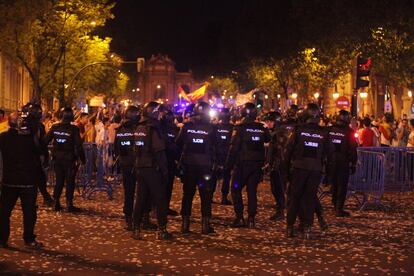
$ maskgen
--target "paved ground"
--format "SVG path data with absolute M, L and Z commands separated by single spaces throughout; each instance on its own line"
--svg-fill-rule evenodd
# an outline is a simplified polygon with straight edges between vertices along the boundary
M 259 201 L 258 230 L 232 229 L 227 226 L 230 222 L 233 215 L 231 206 L 214 205 L 213 209 L 215 217 L 213 221 L 217 234 L 206 237 L 200 235 L 198 197 L 194 209 L 194 223 L 191 228 L 196 232 L 187 238 L 179 234 L 180 221 L 177 217 L 170 219 L 169 228 L 176 237 L 171 241 L 156 241 L 153 233 L 147 232 L 143 241 L 132 240 L 129 233 L 122 229 L 122 199 L 119 186 L 117 187 L 114 201 L 108 201 L 102 194 L 91 200 L 86 200 L 79 197 L 75 200 L 85 211 L 80 214 L 57 213 L 40 206 L 37 228 L 38 239 L 46 244 L 45 250 L 33 251 L 24 249 L 21 237 L 21 210 L 14 210 L 12 227 L 11 250 L 0 250 L 0 275 L 30 275 L 39 273 L 71 275 L 157 274 L 212 275 L 244 274 L 257 275 L 307 275 L 311 274 L 326 275 L 348 275 L 352 274 L 375 275 L 414 275 L 414 194 L 396 195 L 386 195 L 386 202 L 391 208 L 388 212 L 376 211 L 355 212 L 353 218 L 339 219 L 334 218 L 328 199 L 324 203 L 331 228 L 327 234 L 321 236 L 316 226 L 317 239 L 312 241 L 304 241 L 300 239 L 286 240 L 284 236 L 285 222 L 274 223 L 267 220 L 271 213 L 273 204 L 268 184 L 264 183 L 260 186 Z M 174 193 L 174 207 L 178 211 L 181 185 L 177 182 Z M 351 209 L 356 207 L 350 202 Z

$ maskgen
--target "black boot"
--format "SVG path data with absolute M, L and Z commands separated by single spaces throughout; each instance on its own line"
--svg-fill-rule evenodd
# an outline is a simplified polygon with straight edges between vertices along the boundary
M 286 234 L 286 238 L 291 238 L 295 237 L 294 232 L 294 226 L 287 226 Z
M 250 229 L 254 229 L 256 228 L 255 221 L 255 217 L 251 216 L 249 216 L 248 219 L 248 228 Z
M 54 201 L 52 197 L 48 194 L 44 196 L 44 205 L 48 206 L 49 207 L 53 207 L 55 202 Z
M 349 217 L 350 215 L 350 213 L 346 211 L 345 211 L 342 209 L 337 209 L 336 212 L 336 217 Z
M 206 235 L 209 234 L 213 233 L 215 232 L 213 228 L 211 227 L 210 222 L 210 218 L 208 217 L 202 217 L 202 234 Z
M 323 215 L 319 215 L 318 218 L 319 225 L 321 230 L 322 231 L 324 232 L 328 230 L 328 225 Z
M 158 226 L 152 223 L 151 222 L 149 217 L 149 213 L 147 213 L 143 215 L 142 222 L 142 229 L 145 230 L 157 230 Z
M 80 212 L 81 210 L 80 208 L 76 207 L 73 205 L 73 201 L 67 201 L 67 211 L 73 213 Z
M 182 216 L 182 221 L 181 232 L 184 234 L 189 234 L 190 232 L 190 216 Z
M 60 200 L 56 200 L 54 206 L 54 211 L 58 212 L 62 211 L 63 208 L 62 207 L 59 201 Z
M 126 217 L 125 215 L 125 224 L 126 222 L 124 229 L 128 231 L 132 231 L 134 230 L 133 225 L 133 221 L 131 216 L 127 215 Z
M 282 220 L 285 218 L 284 211 L 284 209 L 278 209 L 274 215 L 269 218 L 269 220 L 273 221 L 277 221 Z
M 245 227 L 246 225 L 245 221 L 243 217 L 244 216 L 237 216 L 231 225 L 232 228 L 236 228 Z
M 177 211 L 173 210 L 170 208 L 167 210 L 167 215 L 170 216 L 178 216 L 178 215 Z
M 222 205 L 232 205 L 232 202 L 225 196 L 223 196 L 221 202 Z
M 311 226 L 305 226 L 304 229 L 303 234 L 303 238 L 307 240 L 311 240 L 312 239 L 312 235 Z
M 133 230 L 132 238 L 136 240 L 140 240 L 142 239 L 141 235 L 141 231 L 140 227 L 136 225 Z
M 162 226 L 164 227 L 160 227 L 157 233 L 157 240 L 168 240 L 172 238 L 172 234 L 167 231 L 166 226 Z

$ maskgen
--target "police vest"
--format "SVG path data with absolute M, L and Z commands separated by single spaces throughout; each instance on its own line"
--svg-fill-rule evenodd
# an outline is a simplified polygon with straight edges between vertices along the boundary
M 296 129 L 296 148 L 294 149 L 295 153 L 293 157 L 292 163 L 293 167 L 298 168 L 309 170 L 320 171 L 322 170 L 322 166 L 323 156 L 325 149 L 326 133 L 324 129 L 318 126 L 309 127 L 305 125 Z
M 241 146 L 240 161 L 265 161 L 265 150 L 264 143 L 269 141 L 265 141 L 265 134 L 267 130 L 264 128 L 262 124 L 255 123 L 253 124 L 240 125 L 241 141 Z
M 135 130 L 134 135 L 134 150 L 136 159 L 135 163 L 136 167 L 141 168 L 150 167 L 154 167 L 155 164 L 154 159 L 154 154 L 152 150 L 152 137 L 154 129 L 144 124 L 140 124 Z
M 349 160 L 350 140 L 351 129 L 348 127 L 342 127 L 334 126 L 330 128 L 329 133 L 329 138 L 333 152 L 333 156 L 336 161 L 342 160 L 347 161 L 345 160 Z
M 122 127 L 117 131 L 116 135 L 116 139 L 117 143 L 116 147 L 119 149 L 119 157 L 120 165 L 123 166 L 132 166 L 134 163 L 134 146 L 135 142 L 134 137 L 135 130 L 124 127 Z
M 76 158 L 74 140 L 74 126 L 67 124 L 60 124 L 52 128 L 53 134 L 53 157 L 58 160 L 68 160 L 72 161 Z
M 214 148 L 213 141 L 211 141 L 211 137 L 215 135 L 214 132 L 215 131 L 213 125 L 207 123 L 205 124 L 190 123 L 184 127 L 183 131 L 185 131 L 184 135 L 185 135 L 183 152 L 182 156 L 183 160 L 183 164 L 194 166 L 213 166 L 213 155 L 214 153 L 213 146 Z

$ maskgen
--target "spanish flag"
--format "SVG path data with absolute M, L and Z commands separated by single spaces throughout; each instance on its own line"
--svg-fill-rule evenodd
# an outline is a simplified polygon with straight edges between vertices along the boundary
M 178 90 L 180 94 L 183 99 L 189 102 L 191 101 L 188 97 L 186 93 L 182 87 L 181 86 L 180 84 L 178 87 Z
M 194 102 L 201 98 L 205 95 L 207 87 L 208 87 L 208 83 L 206 83 L 198 89 L 188 94 L 185 93 L 185 92 L 180 85 L 179 88 L 179 93 L 183 96 L 181 97 L 189 102 Z

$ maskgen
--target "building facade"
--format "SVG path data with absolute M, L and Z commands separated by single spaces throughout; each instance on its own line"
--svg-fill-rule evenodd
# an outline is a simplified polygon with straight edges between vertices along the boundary
M 19 64 L 8 57 L 0 51 L 0 108 L 9 111 L 15 111 L 30 100 L 31 97 L 30 80 L 28 72 Z
M 138 60 L 138 64 L 137 68 L 138 74 L 137 97 L 139 102 L 144 103 L 153 100 L 157 100 L 161 102 L 170 102 L 168 101 L 176 102 L 179 98 L 178 86 L 182 85 L 188 92 L 194 90 L 195 83 L 191 71 L 187 72 L 177 72 L 175 68 L 175 64 L 168 56 L 159 54 L 152 57 L 146 61 L 140 57 Z

